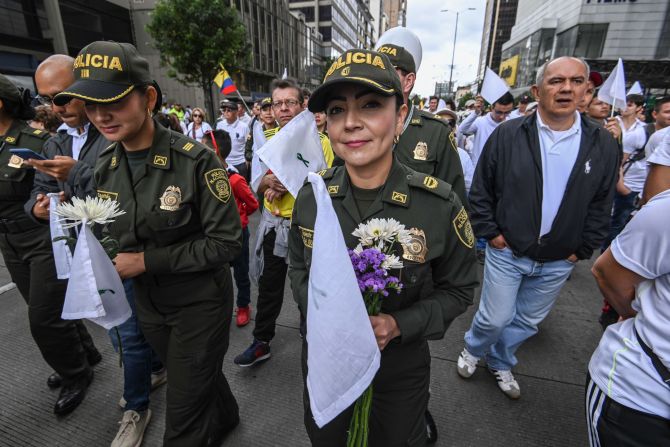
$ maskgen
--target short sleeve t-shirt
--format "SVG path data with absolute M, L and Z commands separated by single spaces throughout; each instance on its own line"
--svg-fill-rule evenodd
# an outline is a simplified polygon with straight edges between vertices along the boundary
M 658 131 L 651 136 L 653 137 L 663 132 L 662 137 L 663 137 L 658 145 L 648 152 L 648 163 L 651 163 L 664 166 L 670 166 L 670 127 Z
M 608 327 L 603 336 L 589 363 L 589 371 L 593 380 L 610 398 L 627 407 L 665 418 L 670 420 L 670 388 L 666 385 L 637 341 L 634 329 L 668 369 L 670 369 L 670 228 L 667 224 L 667 218 L 670 214 L 670 189 L 653 197 L 628 224 L 620 235 L 612 242 L 611 249 L 612 255 L 619 264 L 645 278 L 636 288 L 633 308 L 638 312 L 636 316 Z
M 622 140 L 624 153 L 632 156 L 636 151 L 641 150 L 644 157 L 644 148 L 646 141 L 645 124 L 638 120 L 627 130 L 623 129 Z M 632 191 L 639 192 L 643 190 L 644 184 L 648 173 L 646 160 L 643 158 L 640 160 L 633 162 L 624 174 L 624 185 Z

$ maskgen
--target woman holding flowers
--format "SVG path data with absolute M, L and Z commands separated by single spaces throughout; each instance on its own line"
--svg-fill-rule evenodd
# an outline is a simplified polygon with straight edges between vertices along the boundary
M 95 172 L 95 178 L 98 197 L 116 199 L 125 213 L 109 225 L 110 234 L 120 242 L 120 251 L 113 261 L 121 278 L 133 278 L 137 314 L 145 336 L 168 369 L 167 411 L 164 446 L 193 446 L 220 445 L 223 437 L 239 423 L 238 407 L 222 371 L 222 362 L 228 346 L 233 294 L 229 263 L 239 254 L 241 247 L 241 230 L 239 218 L 226 173 L 214 153 L 196 141 L 161 126 L 152 117 L 153 111 L 159 110 L 161 94 L 150 76 L 148 63 L 130 43 L 94 42 L 82 49 L 74 63 L 75 83 L 55 97 L 56 104 L 76 97 L 85 101 L 87 117 L 112 144 L 100 154 Z
M 373 307 L 367 301 L 371 324 L 381 353 L 381 365 L 374 380 L 370 407 L 368 436 L 352 442 L 351 433 L 357 427 L 352 423 L 353 405 L 323 427 L 319 429 L 312 418 L 308 399 L 304 399 L 306 429 L 314 446 L 368 445 L 373 446 L 423 446 L 427 442 L 424 416 L 429 399 L 430 356 L 427 340 L 442 338 L 449 324 L 472 303 L 477 277 L 474 237 L 465 210 L 449 184 L 406 167 L 394 158 L 393 147 L 401 132 L 408 106 L 403 104 L 400 81 L 395 69 L 385 55 L 367 50 L 351 50 L 344 53 L 329 69 L 323 83 L 310 98 L 309 109 L 313 111 L 325 110 L 331 143 L 345 165 L 321 172 L 329 193 L 350 253 L 363 295 L 382 296 Z M 294 296 L 303 314 L 307 315 L 307 295 L 316 207 L 311 186 L 305 186 L 296 199 L 289 241 L 290 274 Z

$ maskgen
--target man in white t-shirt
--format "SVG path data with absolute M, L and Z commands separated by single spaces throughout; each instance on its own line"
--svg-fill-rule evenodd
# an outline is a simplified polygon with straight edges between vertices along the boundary
M 604 296 L 625 320 L 607 328 L 589 363 L 589 379 L 587 384 L 586 403 L 587 422 L 591 446 L 628 445 L 653 446 L 670 445 L 670 226 L 666 223 L 670 212 L 670 191 L 666 190 L 655 196 L 642 208 L 594 265 L 593 273 Z
M 652 153 L 648 153 L 649 172 L 643 193 L 643 203 L 649 200 L 657 194 L 663 191 L 670 189 L 670 126 L 653 134 L 652 137 L 660 134 L 664 137 L 661 142 Z
M 644 98 L 640 95 L 628 95 L 626 108 L 618 119 L 622 130 L 623 161 L 622 172 L 617 185 L 617 189 L 614 199 L 610 228 L 610 233 L 603 245 L 604 250 L 610 243 L 623 229 L 636 207 L 636 203 L 643 189 L 647 174 L 647 165 L 644 148 L 647 141 L 647 135 L 645 129 L 645 124 L 637 119 L 637 115 L 644 105 Z
M 226 163 L 230 166 L 234 166 L 241 175 L 248 179 L 249 175 L 248 163 L 246 161 L 244 154 L 245 144 L 249 130 L 248 125 L 238 119 L 238 109 L 237 104 L 227 99 L 220 101 L 220 110 L 222 111 L 224 120 L 217 121 L 216 130 L 225 130 L 230 135 L 232 147 L 230 155 L 226 159 Z

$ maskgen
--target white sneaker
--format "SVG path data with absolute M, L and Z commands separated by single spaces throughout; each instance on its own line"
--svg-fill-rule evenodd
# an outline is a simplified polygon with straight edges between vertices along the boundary
M 459 375 L 464 378 L 469 378 L 473 375 L 476 370 L 477 364 L 480 359 L 471 354 L 465 347 L 458 358 L 457 365 L 457 370 Z
M 132 410 L 125 411 L 122 420 L 119 422 L 120 426 L 116 436 L 112 442 L 111 447 L 139 447 L 142 442 L 144 433 L 151 418 L 151 410 L 148 409 L 140 413 Z
M 511 371 L 509 370 L 499 370 L 489 369 L 490 371 L 496 378 L 498 386 L 505 395 L 512 399 L 520 399 L 520 388 Z

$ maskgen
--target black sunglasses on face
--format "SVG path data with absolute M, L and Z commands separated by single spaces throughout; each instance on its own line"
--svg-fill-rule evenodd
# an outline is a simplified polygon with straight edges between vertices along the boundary
M 41 105 L 50 106 L 50 107 L 54 105 L 53 100 L 53 96 L 43 95 L 37 95 L 35 98 Z M 73 97 L 70 97 L 66 99 L 68 100 L 62 105 L 69 103 L 72 98 Z

